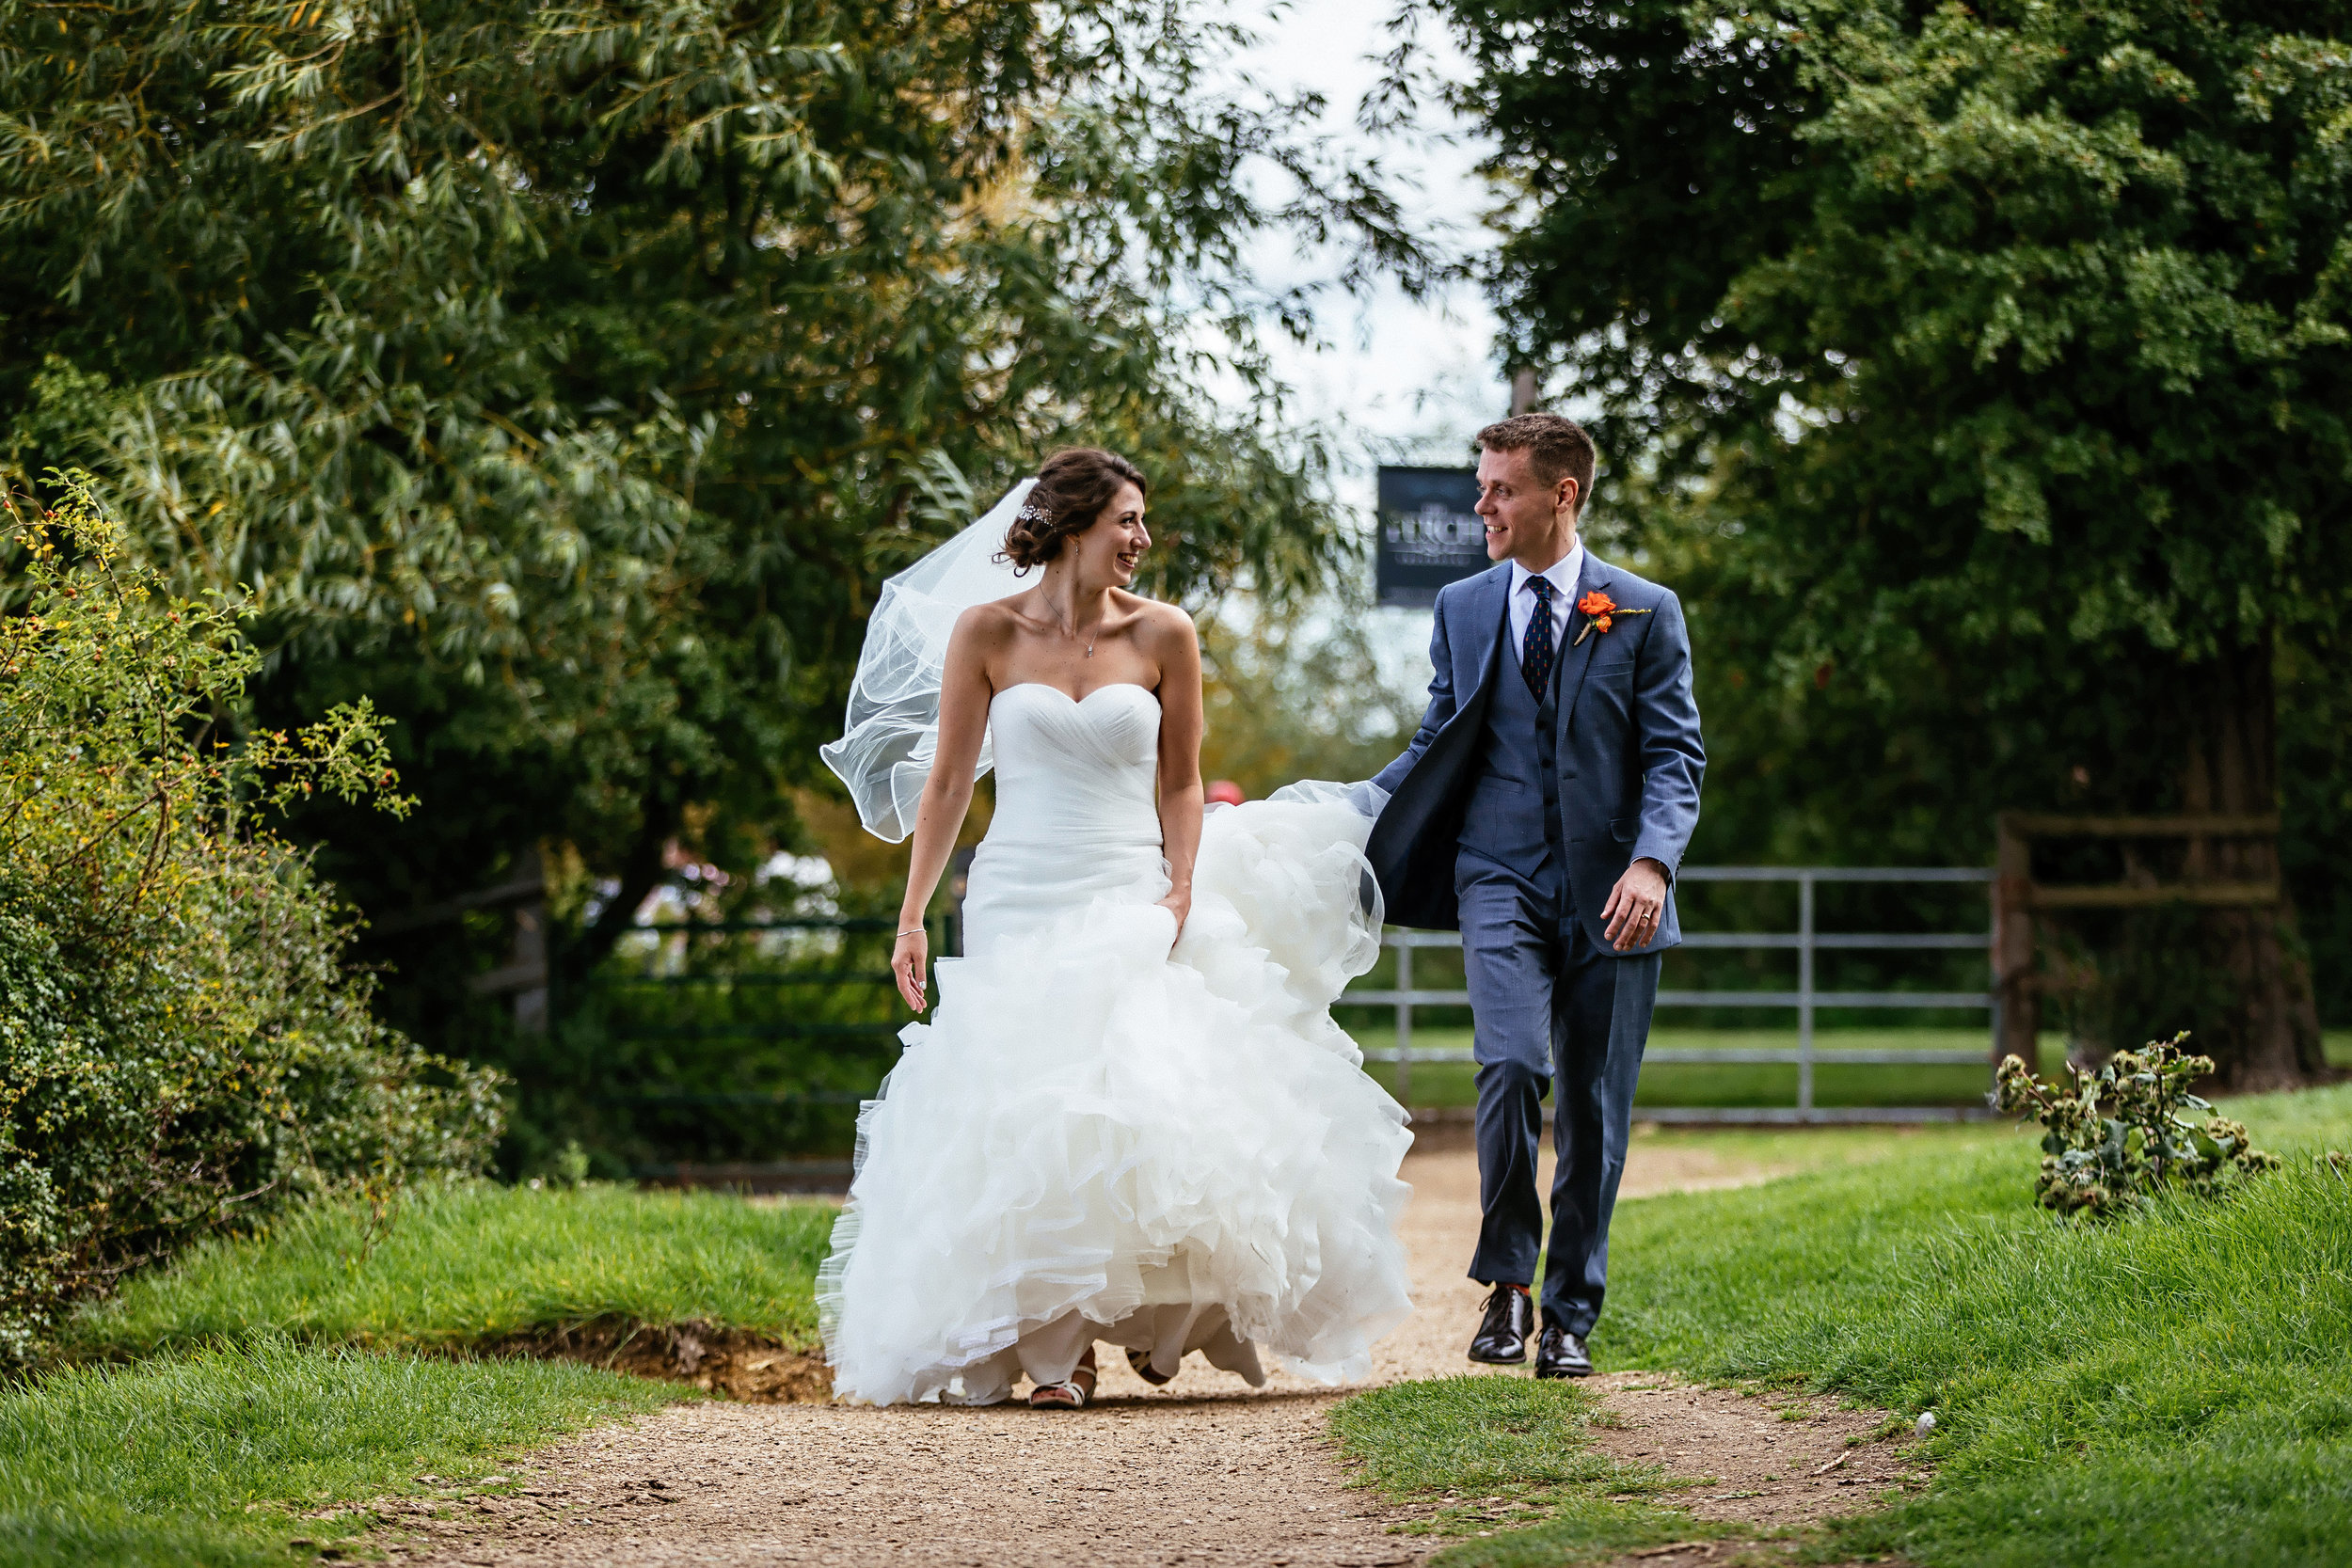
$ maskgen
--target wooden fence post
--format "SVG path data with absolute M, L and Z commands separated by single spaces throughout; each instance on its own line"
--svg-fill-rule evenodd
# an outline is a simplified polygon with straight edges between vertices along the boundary
M 1995 1069 L 2007 1055 L 2017 1054 L 2031 1071 L 2039 1072 L 2040 995 L 2035 974 L 2030 844 L 2012 813 L 2002 813 L 1996 819 L 1996 863 L 1994 888 L 1994 965 L 1998 1014 L 1992 1058 Z

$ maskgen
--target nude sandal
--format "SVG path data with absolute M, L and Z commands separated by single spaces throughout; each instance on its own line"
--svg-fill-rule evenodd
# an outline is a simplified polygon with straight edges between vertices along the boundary
M 1097 1370 L 1090 1348 L 1086 1357 L 1073 1370 L 1069 1379 L 1058 1383 L 1041 1384 L 1034 1387 L 1029 1397 L 1031 1407 L 1041 1409 L 1081 1409 L 1089 1403 L 1096 1387 Z

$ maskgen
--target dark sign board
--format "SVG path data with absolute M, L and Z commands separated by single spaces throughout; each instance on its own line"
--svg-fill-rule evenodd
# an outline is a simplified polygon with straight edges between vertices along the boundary
M 1377 471 L 1376 603 L 1385 606 L 1425 606 L 1433 604 L 1438 588 L 1488 568 L 1483 520 L 1473 511 L 1480 493 L 1475 472 L 1471 469 L 1381 466 Z

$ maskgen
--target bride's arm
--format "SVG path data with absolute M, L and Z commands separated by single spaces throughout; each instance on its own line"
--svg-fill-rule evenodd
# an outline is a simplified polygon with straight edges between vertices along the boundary
M 962 826 L 974 789 L 976 763 L 985 733 L 992 689 L 987 673 L 984 607 L 963 611 L 952 632 L 945 660 L 936 756 L 918 804 L 907 888 L 897 923 L 899 933 L 894 944 L 891 971 L 907 1004 L 918 1013 L 925 1010 L 924 978 L 929 961 L 925 914 Z
M 1168 606 L 1157 641 L 1162 677 L 1156 693 L 1163 712 L 1158 752 L 1158 796 L 1164 855 L 1169 866 L 1171 892 L 1160 902 L 1174 913 L 1179 935 L 1188 916 L 1203 813 L 1203 788 L 1200 768 L 1200 752 L 1204 727 L 1201 668 L 1197 631 L 1184 611 Z

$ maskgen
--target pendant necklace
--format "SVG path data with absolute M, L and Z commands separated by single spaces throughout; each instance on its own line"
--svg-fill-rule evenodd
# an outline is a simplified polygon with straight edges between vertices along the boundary
M 1092 658 L 1100 628 L 1099 624 L 1095 635 L 1088 637 L 1082 657 Z M 1079 638 L 1073 614 L 1067 627 L 1068 634 L 1074 642 Z M 1057 612 L 1054 618 L 1059 624 L 1059 617 Z M 1047 602 L 1051 608 L 1051 600 Z

